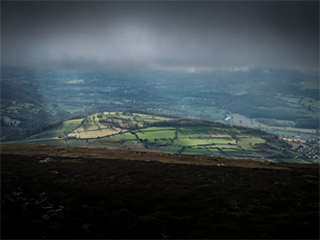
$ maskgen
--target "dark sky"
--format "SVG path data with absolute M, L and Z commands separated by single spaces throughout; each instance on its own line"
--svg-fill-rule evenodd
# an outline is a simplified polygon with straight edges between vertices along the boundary
M 285 68 L 307 70 L 317 70 L 319 63 L 319 1 L 284 1 L 280 2 L 228 1 L 223 2 L 205 1 L 198 2 L 192 1 L 141 2 L 131 1 L 110 2 L 102 1 L 93 2 L 83 1 L 56 2 L 4 1 L 1 5 L 1 55 L 2 65 L 37 67 L 44 68 L 48 67 L 101 69 L 160 69 L 192 72 L 218 70 L 243 71 L 256 67 L 273 68 Z

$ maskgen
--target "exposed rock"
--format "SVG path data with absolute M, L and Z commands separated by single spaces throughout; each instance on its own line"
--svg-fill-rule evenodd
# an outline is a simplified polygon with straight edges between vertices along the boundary
M 42 219 L 46 221 L 50 220 L 50 216 L 46 214 L 44 214 L 43 216 L 42 214 Z
M 48 157 L 43 160 L 40 160 L 39 163 L 47 163 L 54 162 L 56 161 L 52 158 Z

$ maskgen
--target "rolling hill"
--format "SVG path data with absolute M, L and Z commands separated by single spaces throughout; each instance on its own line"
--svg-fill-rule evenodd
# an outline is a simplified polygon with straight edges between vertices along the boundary
M 126 139 L 126 145 L 130 144 L 132 149 L 142 147 L 147 149 L 171 153 L 216 156 L 232 158 L 245 158 L 266 161 L 289 162 L 314 163 L 319 162 L 319 146 L 315 143 L 296 140 L 289 141 L 282 138 L 277 135 L 268 133 L 261 130 L 231 125 L 205 120 L 185 118 L 175 119 L 168 116 L 156 115 L 152 115 L 145 112 L 136 113 L 132 112 L 108 112 L 102 111 L 83 118 L 83 115 L 78 118 L 58 122 L 47 127 L 46 130 L 22 140 L 10 142 L 16 144 L 32 144 L 36 143 L 51 144 L 59 146 L 72 146 L 76 147 L 84 145 L 94 147 L 93 146 L 101 148 L 102 139 L 109 139 L 109 144 L 113 138 L 115 143 L 121 141 L 116 139 Z M 124 149 L 122 145 L 116 144 L 112 148 Z

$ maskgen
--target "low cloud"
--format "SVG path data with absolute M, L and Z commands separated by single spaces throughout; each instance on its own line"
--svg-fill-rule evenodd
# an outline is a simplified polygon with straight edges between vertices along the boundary
M 41 2 L 4 2 L 2 22 L 2 50 L 1 59 L 3 65 L 38 67 L 105 69 L 159 69 L 171 71 L 181 71 L 193 73 L 204 71 L 247 71 L 255 67 L 265 67 L 288 68 L 307 70 L 317 70 L 319 62 L 318 51 L 319 30 L 317 2 L 161 2 Z

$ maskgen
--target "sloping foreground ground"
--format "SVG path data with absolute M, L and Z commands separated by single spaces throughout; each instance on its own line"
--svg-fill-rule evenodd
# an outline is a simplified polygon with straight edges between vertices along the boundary
M 123 150 L 142 151 L 151 151 L 139 145 L 137 145 L 125 139 L 116 138 L 114 139 L 105 138 L 103 139 L 98 139 L 94 141 L 86 143 L 78 147 L 91 148 L 101 149 L 116 150 Z
M 208 157 L 200 160 L 198 156 L 183 156 L 159 153 L 120 151 L 53 147 L 48 145 L 1 146 L 1 202 L 2 238 L 61 238 L 65 239 L 74 238 L 197 238 L 237 238 L 255 239 L 260 238 L 319 239 L 319 165 L 309 164 L 276 164 L 245 160 L 233 160 Z

